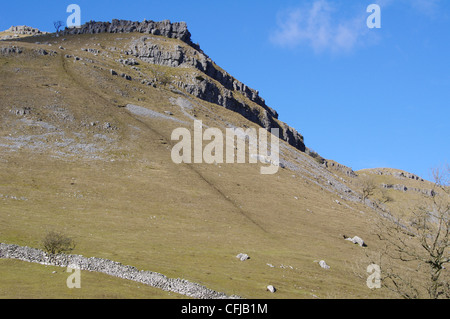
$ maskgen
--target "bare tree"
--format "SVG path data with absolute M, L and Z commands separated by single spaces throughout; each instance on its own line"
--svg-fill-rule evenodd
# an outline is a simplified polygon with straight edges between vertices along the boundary
M 363 196 L 362 198 L 362 202 L 363 202 L 369 197 L 373 195 L 376 188 L 376 184 L 372 177 L 366 176 L 362 176 L 360 182 L 359 181 L 361 191 Z
M 450 263 L 450 242 L 449 238 L 450 228 L 450 201 L 449 182 L 450 171 L 448 165 L 446 171 L 438 170 L 434 172 L 436 194 L 429 205 L 422 205 L 412 210 L 409 214 L 391 213 L 383 213 L 376 224 L 376 235 L 385 245 L 376 263 L 381 266 L 383 286 L 405 298 L 421 298 L 425 296 L 432 299 L 445 298 L 450 298 L 449 275 L 446 265 Z
M 58 35 L 60 31 L 61 27 L 65 26 L 64 25 L 64 22 L 60 20 L 56 21 L 53 22 L 53 23 L 56 30 L 56 34 Z

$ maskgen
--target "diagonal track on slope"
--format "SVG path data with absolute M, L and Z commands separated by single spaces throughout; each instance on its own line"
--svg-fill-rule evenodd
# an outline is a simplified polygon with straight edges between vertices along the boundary
M 181 164 L 196 175 L 201 180 L 205 183 L 221 198 L 231 205 L 235 211 L 247 219 L 252 224 L 265 234 L 269 232 L 259 223 L 250 216 L 245 210 L 241 208 L 239 204 L 228 196 L 216 185 L 210 181 L 197 169 L 193 165 L 185 164 Z M 94 97 L 100 100 L 107 105 L 115 104 L 114 102 L 96 92 L 88 85 L 82 81 L 81 81 L 75 76 L 74 72 L 71 72 L 67 66 L 67 62 L 63 56 L 60 57 L 62 66 L 65 73 L 74 83 Z M 162 139 L 169 145 L 172 147 L 174 146 L 173 142 L 156 129 L 146 122 L 140 119 L 129 112 L 123 110 L 121 114 L 125 115 L 138 122 L 155 135 Z M 121 121 L 114 115 L 112 116 L 119 122 Z

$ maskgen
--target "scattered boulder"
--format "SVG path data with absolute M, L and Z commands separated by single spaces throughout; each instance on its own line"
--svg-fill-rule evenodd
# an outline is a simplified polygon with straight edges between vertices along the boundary
M 237 255 L 236 258 L 240 259 L 240 261 L 244 261 L 250 259 L 250 258 L 247 254 L 241 253 Z
M 276 288 L 272 285 L 268 285 L 267 287 L 267 291 L 272 292 L 270 293 L 275 293 L 276 292 Z
M 320 262 L 319 260 L 319 265 L 323 268 L 327 270 L 330 269 L 330 266 L 326 264 L 327 263 L 323 260 L 321 260 Z
M 139 61 L 138 63 L 135 59 L 131 58 L 127 58 L 129 59 L 119 59 L 118 62 L 125 65 L 132 66 L 139 65 Z
M 364 241 L 364 240 L 357 236 L 355 236 L 352 238 L 348 237 L 345 235 L 343 235 L 344 239 L 350 241 L 354 244 L 357 244 L 362 247 L 367 247 L 367 246 Z
M 21 108 L 12 110 L 9 111 L 11 112 L 18 116 L 23 116 L 31 113 L 31 108 L 29 107 L 25 107 Z
M 36 51 L 38 55 L 40 55 L 44 56 L 50 54 L 44 49 L 41 48 Z
M 122 73 L 121 76 L 122 77 L 129 81 L 133 80 L 132 79 L 132 77 L 131 76 L 124 73 Z

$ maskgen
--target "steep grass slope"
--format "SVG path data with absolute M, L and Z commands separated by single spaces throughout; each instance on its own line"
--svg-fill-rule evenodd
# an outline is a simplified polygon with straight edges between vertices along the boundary
M 260 164 L 174 164 L 171 158 L 171 133 L 175 128 L 186 127 L 192 130 L 194 119 L 202 120 L 207 127 L 260 127 L 237 113 L 187 94 L 173 83 L 198 77 L 198 70 L 186 67 L 170 67 L 140 62 L 138 66 L 125 65 L 117 60 L 128 58 L 123 53 L 141 34 L 122 34 L 70 35 L 56 38 L 52 35 L 26 39 L 0 42 L 0 47 L 20 47 L 21 53 L 7 52 L 0 56 L 0 242 L 42 248 L 41 241 L 47 231 L 58 230 L 76 239 L 77 247 L 73 253 L 110 259 L 129 265 L 196 282 L 215 290 L 248 298 L 375 298 L 391 296 L 387 291 L 368 289 L 365 281 L 353 274 L 352 264 L 359 263 L 366 250 L 377 250 L 377 239 L 371 232 L 370 216 L 377 213 L 370 207 L 359 202 L 358 178 L 320 164 L 311 157 L 280 140 L 282 169 L 275 175 L 260 175 Z M 31 267 L 30 272 L 36 272 L 35 286 L 48 279 L 46 297 L 72 297 L 54 284 L 48 270 L 36 265 L 16 267 L 11 261 L 0 260 L 2 297 L 21 297 L 14 280 L 22 267 Z M 362 236 L 368 245 L 366 249 L 343 240 L 342 234 Z M 161 297 L 147 291 L 140 294 L 127 287 L 116 296 L 135 297 Z M 150 41 L 170 45 L 187 46 L 182 41 L 152 35 Z M 99 292 L 97 286 L 85 285 L 81 296 L 111 297 Z M 249 254 L 250 260 L 242 262 L 234 257 L 241 252 Z M 332 268 L 326 271 L 318 265 L 318 260 L 325 260 Z M 401 206 L 402 196 L 388 204 L 394 209 Z M 269 283 L 277 288 L 277 293 L 271 294 L 265 290 Z M 99 278 L 114 292 L 116 283 Z M 387 183 L 384 175 L 376 175 L 378 183 Z M 419 193 L 407 193 L 417 199 L 423 198 Z M 248 105 L 258 107 L 242 96 Z M 410 180 L 423 188 L 423 182 Z

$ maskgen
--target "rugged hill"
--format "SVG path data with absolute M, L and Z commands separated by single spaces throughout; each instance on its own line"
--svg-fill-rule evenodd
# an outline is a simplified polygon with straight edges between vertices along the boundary
M 377 251 L 377 238 L 371 231 L 371 217 L 381 209 L 406 209 L 417 202 L 426 202 L 433 196 L 431 183 L 396 170 L 382 169 L 355 172 L 344 165 L 312 155 L 307 149 L 300 133 L 278 120 L 276 111 L 267 106 L 257 91 L 248 87 L 220 68 L 196 45 L 192 43 L 185 23 L 155 22 L 134 22 L 115 20 L 110 23 L 91 22 L 78 29 L 65 30 L 59 37 L 49 34 L 0 42 L 0 242 L 42 248 L 42 239 L 49 230 L 58 230 L 76 239 L 76 254 L 109 259 L 141 269 L 155 271 L 174 278 L 184 278 L 224 293 L 249 298 L 374 298 L 391 296 L 386 290 L 368 290 L 365 280 L 355 276 L 351 266 L 361 260 L 367 250 Z M 194 120 L 202 120 L 205 127 L 228 128 L 280 128 L 280 170 L 275 175 L 260 175 L 260 164 L 175 164 L 171 158 L 171 150 L 176 142 L 170 139 L 174 128 L 185 127 L 192 131 Z M 20 273 L 31 297 L 42 296 L 34 275 L 44 270 L 35 268 L 23 272 L 18 264 L 0 259 L 2 287 L 12 286 L 0 292 L 2 297 L 18 293 L 10 282 Z M 358 180 L 365 175 L 373 176 L 378 186 L 372 198 L 363 202 Z M 45 293 L 50 297 L 57 297 L 66 281 L 55 281 Z M 362 237 L 369 247 L 363 248 L 342 239 L 343 234 Z M 97 296 L 98 286 L 87 287 L 80 294 Z M 239 253 L 247 253 L 251 259 L 242 262 L 235 257 Z M 114 283 L 107 283 L 109 291 L 125 291 Z M 318 265 L 323 259 L 332 268 L 325 270 Z M 266 291 L 267 284 L 278 288 L 275 294 Z M 143 291 L 141 297 L 150 296 Z
M 43 32 L 38 29 L 27 26 L 11 26 L 10 28 L 4 31 L 0 32 L 0 40 L 5 40 L 14 39 L 32 36 L 37 36 L 47 34 L 46 32 Z

